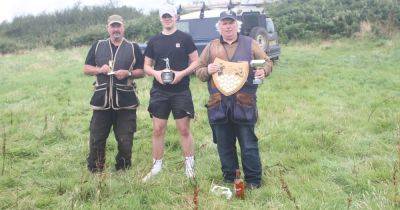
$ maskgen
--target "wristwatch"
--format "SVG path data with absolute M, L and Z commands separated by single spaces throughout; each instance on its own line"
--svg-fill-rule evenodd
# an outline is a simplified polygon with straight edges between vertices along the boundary
M 128 71 L 128 77 L 131 77 L 132 76 L 132 72 L 130 71 Z

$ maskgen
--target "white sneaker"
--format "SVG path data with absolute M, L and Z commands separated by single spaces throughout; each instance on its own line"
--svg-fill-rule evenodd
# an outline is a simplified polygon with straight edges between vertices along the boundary
M 146 182 L 159 173 L 162 169 L 162 159 L 158 160 L 153 159 L 153 165 L 151 170 L 142 180 L 142 182 Z
M 189 157 L 185 157 L 185 173 L 188 179 L 189 178 L 194 178 L 195 176 L 194 161 L 194 157 L 192 156 L 187 156 Z

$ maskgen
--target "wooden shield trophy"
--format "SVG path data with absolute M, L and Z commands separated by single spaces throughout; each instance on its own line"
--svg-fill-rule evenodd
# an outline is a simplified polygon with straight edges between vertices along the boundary
M 213 74 L 212 77 L 214 83 L 219 91 L 226 96 L 229 96 L 235 93 L 242 88 L 246 81 L 249 73 L 249 67 L 248 62 L 229 62 L 215 57 L 214 63 L 219 65 L 221 69 L 219 72 Z

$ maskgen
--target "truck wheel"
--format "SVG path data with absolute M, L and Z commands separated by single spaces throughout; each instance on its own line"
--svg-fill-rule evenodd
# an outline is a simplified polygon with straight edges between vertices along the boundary
M 277 65 L 279 60 L 279 56 L 277 57 L 276 57 L 273 59 L 271 59 L 274 65 Z
M 254 27 L 251 31 L 249 35 L 258 43 L 262 50 L 263 49 L 265 52 L 267 49 L 267 34 L 268 34 L 265 28 L 259 27 Z

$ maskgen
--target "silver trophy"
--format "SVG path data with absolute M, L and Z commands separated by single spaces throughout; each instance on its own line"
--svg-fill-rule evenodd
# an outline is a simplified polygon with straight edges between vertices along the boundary
M 256 69 L 260 67 L 264 67 L 266 62 L 265 60 L 251 60 L 250 65 L 253 69 Z M 254 76 L 253 83 L 253 84 L 258 85 L 262 84 L 263 82 L 263 80 L 259 78 L 255 77 Z
M 163 71 L 161 74 L 161 78 L 164 84 L 171 84 L 173 82 L 174 78 L 175 75 L 173 71 L 171 71 L 169 62 L 169 58 L 164 58 L 166 59 L 162 59 L 166 62 L 166 67 L 167 71 Z
M 109 60 L 110 73 L 109 71 L 107 74 L 107 75 L 111 75 L 115 74 L 114 69 L 114 64 L 113 60 Z

